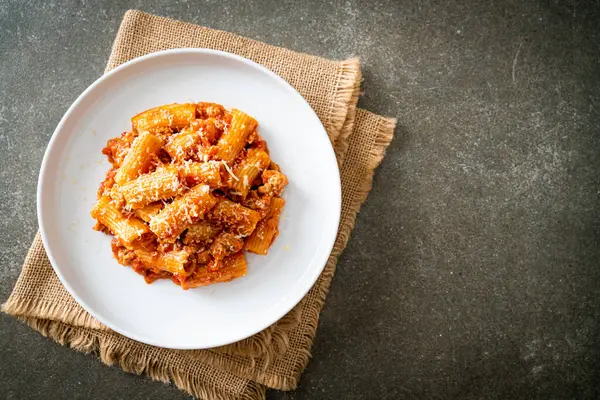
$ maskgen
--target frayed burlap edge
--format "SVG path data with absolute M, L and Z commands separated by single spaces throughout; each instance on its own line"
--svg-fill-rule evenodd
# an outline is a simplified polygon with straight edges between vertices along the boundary
M 385 154 L 386 149 L 393 138 L 396 120 L 391 118 L 384 118 L 377 128 L 377 133 L 366 164 L 366 175 L 362 183 L 357 189 L 357 195 L 354 202 L 350 207 L 353 213 L 349 219 L 339 227 L 339 236 L 335 244 L 331 255 L 319 279 L 312 290 L 318 290 L 317 306 L 311 308 L 306 320 L 310 321 L 310 331 L 306 332 L 303 338 L 304 342 L 301 348 L 307 350 L 302 352 L 295 369 L 295 376 L 289 377 L 283 377 L 272 375 L 259 380 L 264 384 L 270 387 L 277 387 L 283 390 L 292 390 L 296 388 L 302 373 L 308 364 L 311 355 L 310 350 L 312 346 L 318 325 L 320 313 L 323 307 L 335 270 L 338 258 L 348 242 L 358 213 L 372 187 L 374 171 L 381 162 Z
M 98 321 L 89 314 L 78 309 L 70 309 L 59 303 L 51 303 L 43 301 L 29 300 L 30 301 L 20 302 L 8 301 L 2 305 L 1 311 L 16 316 L 25 315 L 32 318 L 38 318 L 65 323 L 81 327 L 83 326 L 102 331 L 110 331 L 110 329 Z M 48 316 L 53 316 L 53 318 L 48 318 Z
M 335 143 L 334 150 L 338 163 L 339 168 L 341 169 L 349 144 L 348 139 L 354 128 L 358 100 L 360 93 L 360 89 L 362 76 L 359 65 L 355 76 L 356 80 L 349 100 L 349 105 L 345 121 L 342 127 Z M 355 60 L 359 63 L 359 59 Z M 350 59 L 349 61 L 354 59 Z
M 183 373 L 170 365 L 163 359 L 154 356 L 149 352 L 130 351 L 111 345 L 110 339 L 98 334 L 94 334 L 81 328 L 65 324 L 61 322 L 51 320 L 27 317 L 12 314 L 18 319 L 24 322 L 44 336 L 48 337 L 64 346 L 68 346 L 83 353 L 94 354 L 105 364 L 109 366 L 117 365 L 126 372 L 140 375 L 145 374 L 153 380 L 165 383 L 172 383 L 180 389 L 197 398 L 203 399 L 232 400 L 232 395 L 212 386 L 208 386 L 196 376 L 189 374 Z M 248 386 L 240 399 L 247 400 L 256 400 L 265 398 L 266 388 L 262 385 L 253 381 L 248 381 Z M 3 311 L 7 312 L 4 306 Z
M 344 129 L 347 137 L 352 131 L 359 90 L 356 88 L 360 86 L 361 76 L 359 58 L 351 58 L 340 62 L 338 67 L 339 73 L 339 82 L 333 87 L 336 91 L 333 97 L 333 101 L 330 107 L 330 111 L 329 116 L 323 124 L 325 128 L 328 132 L 335 132 L 336 141 L 331 144 L 336 147 Z M 338 165 L 342 164 L 338 159 Z

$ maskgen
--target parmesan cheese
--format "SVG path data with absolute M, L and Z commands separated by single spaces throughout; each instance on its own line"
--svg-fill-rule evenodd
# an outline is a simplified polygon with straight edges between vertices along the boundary
M 239 179 L 233 172 L 225 160 L 222 160 L 222 162 L 225 167 L 227 171 L 231 176 L 234 180 L 239 181 Z

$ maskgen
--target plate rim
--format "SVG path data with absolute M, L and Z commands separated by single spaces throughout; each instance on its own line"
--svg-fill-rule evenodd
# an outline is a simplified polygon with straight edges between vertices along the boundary
M 100 76 L 81 93 L 69 107 L 54 130 L 44 153 L 38 177 L 36 196 L 36 207 L 39 231 L 46 254 L 54 271 L 62 284 L 68 292 L 82 308 L 96 319 L 114 331 L 136 341 L 150 345 L 171 349 L 186 350 L 212 348 L 229 344 L 248 338 L 265 329 L 275 323 L 301 302 L 313 286 L 325 268 L 336 240 L 341 218 L 342 195 L 340 171 L 334 149 L 329 139 L 327 132 L 320 119 L 307 101 L 294 87 L 281 77 L 269 69 L 249 59 L 225 51 L 203 48 L 175 48 L 156 52 L 135 58 L 123 64 Z M 277 313 L 271 318 L 235 338 L 218 342 L 213 342 L 203 345 L 196 343 L 174 343 L 178 341 L 160 343 L 145 335 L 136 334 L 120 328 L 100 315 L 79 296 L 62 274 L 50 247 L 47 233 L 47 228 L 44 222 L 43 204 L 45 199 L 44 189 L 49 183 L 45 177 L 50 171 L 48 165 L 51 159 L 51 155 L 59 137 L 69 137 L 69 133 L 61 133 L 64 126 L 83 100 L 92 93 L 100 84 L 114 75 L 135 65 L 156 58 L 175 56 L 184 54 L 215 55 L 235 60 L 256 69 L 266 74 L 288 90 L 293 92 L 308 108 L 318 122 L 322 133 L 327 138 L 329 157 L 329 162 L 337 183 L 332 189 L 334 192 L 331 196 L 336 198 L 335 209 L 331 210 L 334 214 L 335 232 L 330 237 L 323 253 L 314 264 L 319 265 L 308 279 L 309 284 L 300 290 L 298 298 L 288 302 L 281 314 Z

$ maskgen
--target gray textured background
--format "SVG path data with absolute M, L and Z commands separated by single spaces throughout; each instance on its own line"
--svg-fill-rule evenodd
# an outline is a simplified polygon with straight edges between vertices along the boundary
M 347 2 L 295 1 L 284 5 L 268 1 L 161 4 L 157 1 L 109 1 L 101 3 L 55 1 L 0 1 L 0 255 L 0 301 L 7 299 L 36 228 L 35 189 L 40 162 L 52 131 L 71 102 L 101 74 L 124 11 L 133 8 L 233 32 L 303 52 L 339 59 L 355 54 L 361 57 L 364 79 L 361 107 L 399 119 L 396 137 L 375 177 L 374 187 L 359 216 L 353 236 L 341 260 L 321 320 L 313 358 L 296 393 L 268 393 L 272 399 L 453 398 L 598 398 L 600 370 L 599 161 L 600 90 L 599 7 L 568 2 L 506 1 L 401 1 Z M 104 366 L 96 359 L 59 346 L 11 318 L 0 315 L 0 398 L 186 399 L 176 388 Z

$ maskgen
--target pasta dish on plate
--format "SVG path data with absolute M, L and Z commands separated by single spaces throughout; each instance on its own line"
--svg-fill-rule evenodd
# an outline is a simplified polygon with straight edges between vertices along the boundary
M 258 124 L 254 118 L 237 109 L 228 110 L 216 103 L 165 104 L 133 116 L 131 130 L 109 140 L 102 152 L 112 165 L 98 191 L 98 200 L 90 213 L 97 222 L 94 229 L 113 236 L 111 244 L 114 256 L 120 264 L 130 266 L 149 283 L 159 279 L 170 279 L 184 289 L 228 281 L 245 275 L 247 268 L 244 251 L 265 255 L 278 233 L 279 219 L 284 203 L 281 193 L 288 182 L 278 165 L 271 160 L 267 144 L 256 131 Z

